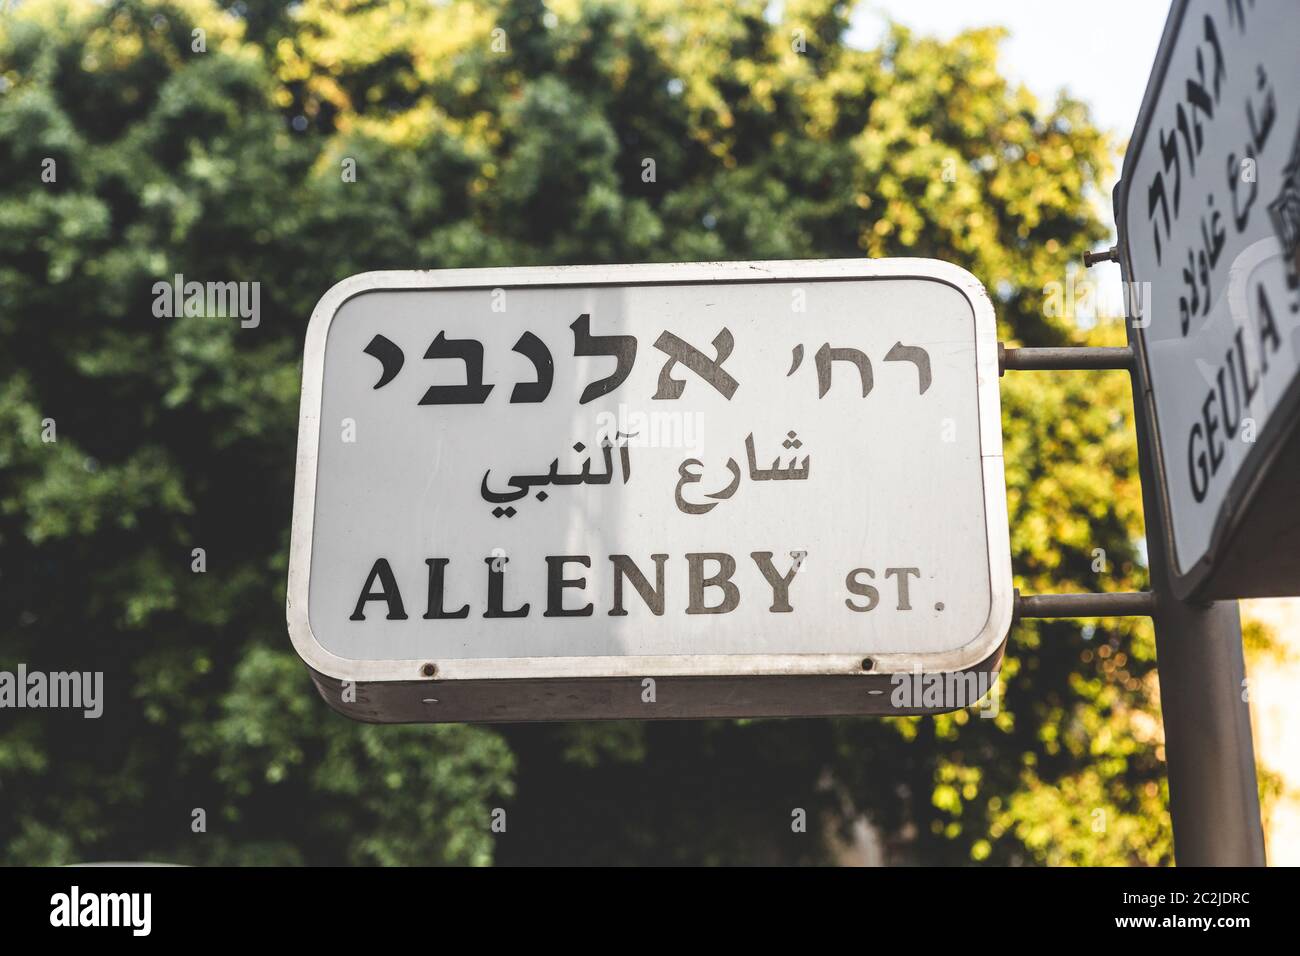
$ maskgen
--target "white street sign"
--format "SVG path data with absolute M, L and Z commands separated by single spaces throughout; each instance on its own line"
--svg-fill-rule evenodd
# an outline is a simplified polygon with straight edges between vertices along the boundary
M 369 273 L 331 288 L 314 311 L 306 342 L 288 605 L 291 638 L 334 707 L 372 720 L 419 720 L 879 712 L 928 709 L 924 700 L 900 701 L 889 675 L 994 670 L 1012 615 L 994 318 L 985 292 L 969 273 L 937 261 L 897 259 Z M 348 701 L 340 682 L 357 682 L 365 699 Z
M 1270 494 L 1264 484 L 1267 467 L 1293 435 L 1300 392 L 1300 285 L 1297 260 L 1300 222 L 1300 57 L 1295 49 L 1300 10 L 1292 3 L 1194 0 L 1175 3 L 1126 160 L 1117 206 L 1130 291 L 1130 312 L 1151 385 L 1176 574 L 1186 591 L 1199 587 L 1217 597 L 1286 592 L 1300 582 L 1279 570 L 1274 544 L 1249 546 L 1288 526 L 1296 508 L 1276 503 L 1296 496 Z M 1249 525 L 1244 521 L 1252 501 L 1267 501 Z M 1231 554 L 1235 568 L 1219 569 Z M 1233 583 L 1211 579 L 1227 574 Z

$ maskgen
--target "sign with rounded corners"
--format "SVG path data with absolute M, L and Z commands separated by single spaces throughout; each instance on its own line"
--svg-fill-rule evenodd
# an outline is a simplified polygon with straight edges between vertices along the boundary
M 1115 197 L 1120 257 L 1143 401 L 1149 401 L 1154 434 L 1151 455 L 1158 472 L 1175 590 L 1182 599 L 1300 595 L 1300 499 L 1294 494 L 1300 450 L 1300 67 L 1293 38 L 1298 20 L 1294 4 L 1177 0 L 1173 3 Z
M 356 718 L 380 721 L 512 720 L 931 712 L 976 704 L 994 682 L 1013 607 L 1000 424 L 996 330 L 990 301 L 969 272 L 933 260 L 894 259 L 521 268 L 367 273 L 339 282 L 317 304 L 306 337 L 287 607 L 292 641 L 330 705 Z

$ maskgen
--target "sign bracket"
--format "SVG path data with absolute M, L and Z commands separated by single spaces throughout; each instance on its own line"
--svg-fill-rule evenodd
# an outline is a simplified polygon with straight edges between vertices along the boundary
M 1083 264 L 1086 269 L 1095 264 L 1108 261 L 1115 262 L 1119 262 L 1119 254 L 1118 245 L 1114 245 L 1103 251 L 1097 252 L 1085 252 L 1083 255 Z
M 1156 595 L 1151 591 L 1063 594 L 1023 595 L 1016 588 L 1014 620 L 1029 618 L 1127 617 L 1153 617 L 1156 610 Z
M 1097 347 L 1079 346 L 1027 348 L 1009 347 L 999 342 L 999 375 L 1008 370 L 1132 370 L 1134 355 L 1132 347 Z

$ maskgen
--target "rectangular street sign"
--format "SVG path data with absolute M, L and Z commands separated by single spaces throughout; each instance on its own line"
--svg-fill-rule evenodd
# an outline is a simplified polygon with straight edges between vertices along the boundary
M 1155 427 L 1154 459 L 1163 477 L 1162 496 L 1178 597 L 1216 598 L 1300 594 L 1300 496 L 1296 492 L 1300 461 L 1300 91 L 1300 61 L 1295 42 L 1300 10 L 1294 3 L 1249 3 L 1242 0 L 1177 0 L 1172 8 L 1116 194 L 1121 264 L 1128 284 L 1133 343 L 1149 386 Z
M 969 272 L 932 260 L 894 259 L 571 267 L 368 273 L 339 282 L 317 305 L 306 338 L 287 612 L 292 640 L 331 707 L 375 722 L 915 713 L 974 705 L 994 681 L 1013 610 L 999 411 L 996 328 L 990 301 Z

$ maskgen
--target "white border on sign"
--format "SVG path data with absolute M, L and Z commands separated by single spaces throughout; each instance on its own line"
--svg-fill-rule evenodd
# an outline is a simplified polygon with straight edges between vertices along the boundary
M 428 680 L 422 668 L 436 662 L 438 680 L 514 680 L 521 679 L 863 674 L 863 658 L 870 658 L 872 674 L 961 671 L 982 663 L 997 651 L 1009 633 L 1014 605 L 1002 445 L 996 319 L 987 293 L 972 273 L 952 264 L 932 259 L 898 258 L 543 267 L 369 272 L 343 279 L 324 294 L 313 311 L 305 342 L 286 610 L 287 624 L 296 651 L 309 667 L 331 678 L 360 682 Z M 330 325 L 341 306 L 352 297 L 368 291 L 453 290 L 534 287 L 570 287 L 853 280 L 925 279 L 944 283 L 961 293 L 971 307 L 975 324 L 978 420 L 990 579 L 990 615 L 978 635 L 959 649 L 933 653 L 670 655 L 471 659 L 357 660 L 336 656 L 318 643 L 307 619 L 325 350 Z

